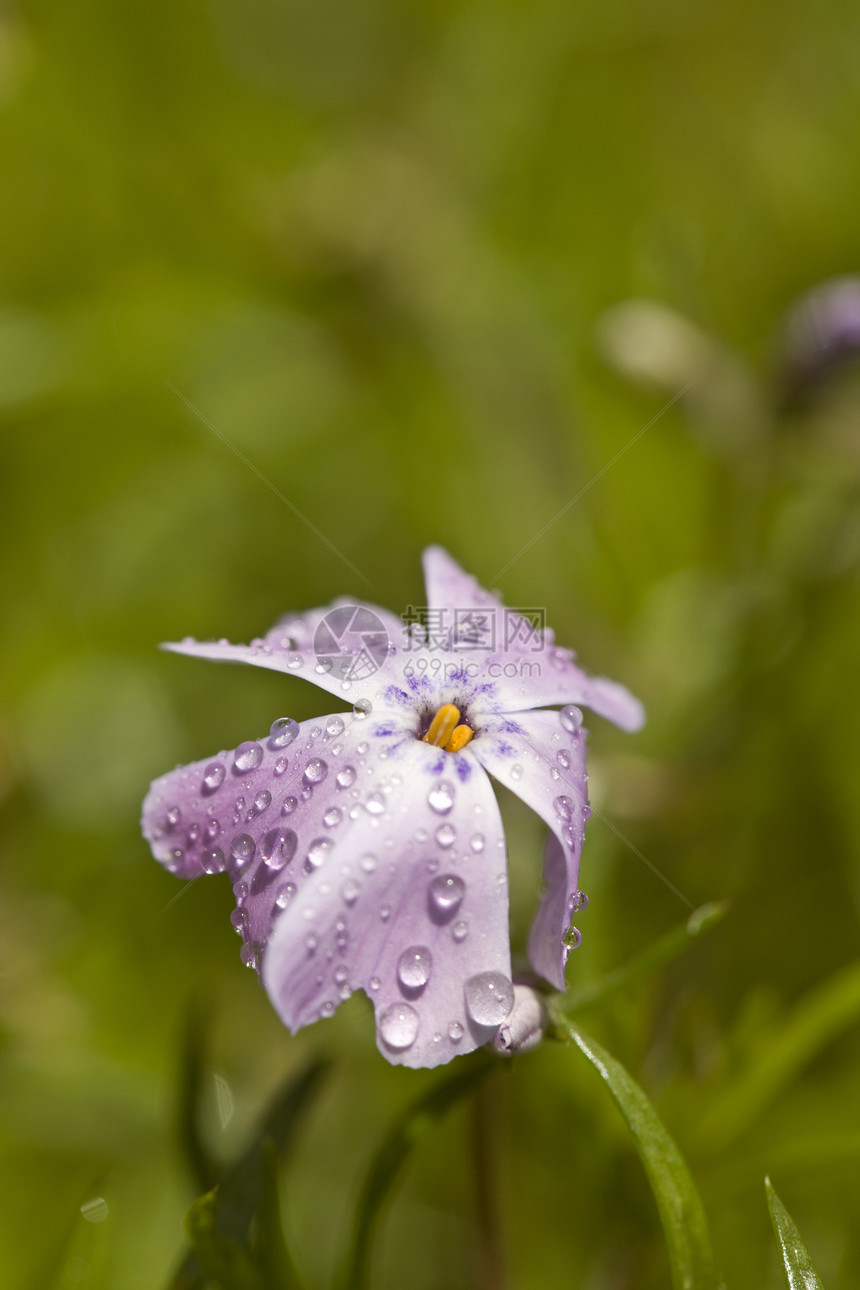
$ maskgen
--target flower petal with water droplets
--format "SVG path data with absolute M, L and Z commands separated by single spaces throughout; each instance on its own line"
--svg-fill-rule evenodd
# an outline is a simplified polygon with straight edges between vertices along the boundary
M 456 841 L 438 840 L 439 817 L 427 801 L 447 755 L 413 739 L 378 761 L 378 778 L 366 777 L 369 790 L 383 793 L 386 812 L 377 818 L 364 812 L 352 822 L 344 864 L 336 866 L 334 882 L 324 868 L 308 879 L 276 925 L 265 957 L 263 979 L 276 1008 L 292 1031 L 331 1013 L 349 991 L 362 988 L 375 1004 L 379 1050 L 392 1062 L 413 1067 L 434 1067 L 491 1039 L 498 1024 L 476 1025 L 466 1007 L 466 983 L 484 974 L 492 975 L 498 1012 L 506 993 L 495 982 L 511 981 L 505 848 L 501 819 L 488 778 L 474 761 L 468 781 L 458 784 L 456 803 L 444 823 L 455 831 Z M 485 843 L 484 851 L 477 855 L 469 845 L 478 806 Z

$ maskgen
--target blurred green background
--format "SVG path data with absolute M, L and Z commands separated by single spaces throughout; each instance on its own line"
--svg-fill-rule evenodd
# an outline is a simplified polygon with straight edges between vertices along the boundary
M 429 1083 L 425 1074 L 392 1069 L 376 1052 L 368 1003 L 356 996 L 331 1020 L 290 1039 L 238 955 L 226 879 L 179 889 L 138 836 L 139 803 L 155 774 L 266 731 L 274 716 L 326 713 L 333 701 L 297 680 L 158 654 L 157 643 L 186 635 L 250 640 L 283 613 L 352 593 L 398 610 L 422 600 L 419 551 L 436 540 L 512 605 L 538 605 L 587 668 L 624 680 L 648 705 L 649 726 L 632 739 L 591 718 L 592 790 L 597 807 L 693 903 L 728 898 L 731 915 L 672 964 L 585 1011 L 584 1021 L 647 1088 L 699 1181 L 728 1285 L 772 1289 L 782 1283 L 761 1184 L 769 1171 L 830 1287 L 860 1284 L 860 1104 L 858 569 L 860 546 L 860 387 L 847 367 L 788 402 L 780 349 L 784 310 L 818 281 L 859 268 L 860 10 L 846 3 L 522 3 L 313 0 L 9 0 L 0 6 L 0 488 L 2 600 L 0 967 L 0 1246 L 8 1286 L 160 1288 L 182 1250 L 182 1217 L 194 1195 L 177 1127 L 183 1033 L 192 1003 L 207 1014 L 208 1142 L 225 1159 L 237 1150 L 282 1077 L 322 1048 L 336 1063 L 284 1184 L 286 1224 L 310 1281 L 325 1286 L 368 1158 L 398 1109 Z M 494 1084 L 492 1109 L 502 1233 L 510 1289 L 657 1290 L 669 1277 L 655 1207 L 620 1117 L 578 1052 L 546 1044 Z M 413 1159 L 391 1210 L 373 1275 L 382 1290 L 477 1286 L 479 1242 L 469 1112 L 457 1109 Z M 683 904 L 596 815 L 589 824 L 581 881 L 592 898 L 568 982 L 595 982 L 688 916 Z M 515 948 L 521 950 L 536 899 L 543 826 L 508 797 Z M 373 584 L 372 593 L 165 384 L 173 383 Z M 518 559 L 519 551 L 594 479 L 588 490 Z

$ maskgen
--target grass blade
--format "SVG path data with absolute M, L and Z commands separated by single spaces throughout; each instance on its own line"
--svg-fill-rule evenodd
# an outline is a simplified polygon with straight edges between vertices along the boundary
M 627 1123 L 648 1176 L 654 1194 L 667 1243 L 674 1290 L 719 1290 L 720 1283 L 712 1253 L 705 1215 L 697 1189 L 675 1142 L 663 1125 L 649 1099 L 624 1068 L 576 1024 L 566 1019 L 558 1019 L 559 1028 L 576 1044 L 602 1077 Z
M 823 1286 L 795 1224 L 771 1184 L 769 1178 L 765 1178 L 765 1187 L 770 1214 L 782 1257 L 786 1283 L 788 1290 L 823 1290 Z
M 459 1063 L 453 1073 L 448 1074 L 417 1100 L 396 1120 L 375 1154 L 361 1191 L 355 1213 L 351 1245 L 340 1276 L 336 1283 L 342 1290 L 363 1290 L 367 1287 L 373 1243 L 384 1205 L 405 1162 L 413 1150 L 451 1108 L 471 1093 L 492 1069 L 502 1068 L 498 1060 L 479 1051 L 470 1060 Z

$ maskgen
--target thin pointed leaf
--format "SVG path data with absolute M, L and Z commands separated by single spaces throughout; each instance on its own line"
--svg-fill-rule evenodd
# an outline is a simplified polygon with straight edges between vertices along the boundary
M 696 909 L 683 924 L 675 928 L 628 962 L 597 980 L 567 991 L 564 1000 L 564 1012 L 568 1015 L 590 1006 L 675 958 L 687 948 L 691 942 L 720 923 L 730 908 L 727 902 L 711 902 Z
M 722 1149 L 753 1123 L 764 1108 L 794 1076 L 828 1042 L 860 1016 L 860 962 L 856 962 L 832 976 L 802 999 L 782 1031 L 771 1038 L 759 1056 L 741 1076 L 714 1102 L 699 1128 L 699 1136 L 703 1146 Z
M 355 1213 L 351 1246 L 338 1283 L 342 1290 L 364 1290 L 368 1283 L 371 1257 L 375 1235 L 384 1205 L 405 1162 L 414 1148 L 452 1107 L 469 1095 L 492 1070 L 500 1067 L 500 1062 L 479 1051 L 468 1061 L 464 1061 L 407 1108 L 396 1121 L 376 1152 L 363 1185 Z
M 782 1257 L 787 1290 L 823 1290 L 823 1286 L 797 1228 L 768 1179 L 765 1178 L 765 1187 L 770 1214 Z
M 182 1042 L 178 1114 L 178 1133 L 181 1147 L 198 1192 L 207 1192 L 218 1182 L 218 1171 L 205 1146 L 199 1130 L 206 1068 L 204 1058 L 204 1017 L 201 1008 L 195 1004 L 189 1011 Z
M 239 1244 L 219 1231 L 218 1221 L 217 1188 L 199 1197 L 191 1206 L 185 1220 L 186 1234 L 205 1277 L 214 1280 L 221 1290 L 260 1290 L 260 1284 L 247 1251 Z
M 286 1084 L 270 1106 L 259 1129 L 245 1153 L 225 1174 L 219 1188 L 217 1208 L 219 1230 L 239 1243 L 247 1238 L 251 1222 L 261 1203 L 262 1154 L 264 1141 L 269 1139 L 282 1159 L 289 1155 L 297 1131 L 329 1067 L 328 1061 L 317 1058 Z
M 674 1290 L 718 1290 L 720 1282 L 714 1261 L 704 1212 L 698 1192 L 679 1149 L 659 1118 L 649 1099 L 620 1063 L 575 1024 L 560 1018 L 558 1025 L 576 1044 L 602 1077 L 628 1125 L 652 1187 L 667 1243 Z
M 266 1139 L 262 1145 L 261 1163 L 262 1169 L 260 1204 L 254 1221 L 254 1240 L 253 1245 L 256 1264 L 262 1285 L 268 1290 L 300 1290 L 301 1282 L 291 1257 L 283 1232 L 278 1183 L 279 1159 L 277 1150 L 271 1139 Z

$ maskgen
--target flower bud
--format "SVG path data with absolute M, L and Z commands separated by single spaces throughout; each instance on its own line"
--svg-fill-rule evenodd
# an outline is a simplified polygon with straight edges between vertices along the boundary
M 536 1046 L 543 1037 L 547 1020 L 547 1013 L 543 996 L 531 986 L 524 984 L 514 984 L 514 1003 L 510 1014 L 499 1028 L 491 1043 L 496 1052 L 505 1056 L 528 1051 Z

